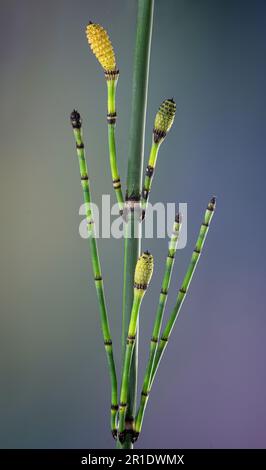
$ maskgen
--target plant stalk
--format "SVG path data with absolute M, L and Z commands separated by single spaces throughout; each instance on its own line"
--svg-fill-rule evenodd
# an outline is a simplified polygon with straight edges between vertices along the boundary
M 177 213 L 174 224 L 165 265 L 165 269 L 161 289 L 158 305 L 155 318 L 153 330 L 150 345 L 150 350 L 148 362 L 146 369 L 142 388 L 140 404 L 135 423 L 134 438 L 136 441 L 141 431 L 146 407 L 150 390 L 150 385 L 155 357 L 156 355 L 160 332 L 169 289 L 174 263 L 175 255 L 177 248 L 178 239 L 181 227 L 181 215 Z
M 113 354 L 112 342 L 107 311 L 104 290 L 104 286 L 102 276 L 99 256 L 98 252 L 97 241 L 95 237 L 95 225 L 91 203 L 91 196 L 89 178 L 85 155 L 81 123 L 81 118 L 78 112 L 74 110 L 71 116 L 71 122 L 73 129 L 76 144 L 80 173 L 81 183 L 86 211 L 86 215 L 89 245 L 95 284 L 99 306 L 101 326 L 108 365 L 111 387 L 111 414 L 110 418 L 111 422 L 111 432 L 116 439 L 117 429 L 116 419 L 118 408 L 117 379 Z
M 123 444 L 126 436 L 125 425 L 126 412 L 128 404 L 127 403 L 129 383 L 129 374 L 131 365 L 132 357 L 134 351 L 138 321 L 138 317 L 141 304 L 143 297 L 144 292 L 134 289 L 134 298 L 131 315 L 127 339 L 126 351 L 124 357 L 124 361 L 122 375 L 122 379 L 120 396 L 119 411 L 119 422 L 118 437 Z
M 113 186 L 116 196 L 119 207 L 120 214 L 123 214 L 124 200 L 121 187 L 121 182 L 117 163 L 116 150 L 115 129 L 117 116 L 116 111 L 116 88 L 119 74 L 117 70 L 116 74 L 110 75 L 106 74 L 107 88 L 108 97 L 107 108 L 108 137 L 109 151 L 110 164 L 112 179 Z
M 152 182 L 153 178 L 159 150 L 160 146 L 160 142 L 155 143 L 153 140 L 151 148 L 148 165 L 146 169 L 146 173 L 144 181 L 144 183 L 142 191 L 141 203 L 142 215 L 142 219 L 146 218 L 145 217 L 147 206 L 148 204 L 149 194 L 151 190 Z
M 132 91 L 132 103 L 129 145 L 127 180 L 127 199 L 125 205 L 125 210 L 128 217 L 125 226 L 124 261 L 123 304 L 122 335 L 122 354 L 125 355 L 126 341 L 133 301 L 133 293 L 134 273 L 137 260 L 140 253 L 140 214 L 136 214 L 140 209 L 140 192 L 142 184 L 143 162 L 147 99 L 149 69 L 151 42 L 154 4 L 154 0 L 138 0 L 138 5 L 137 28 L 134 61 Z M 129 385 L 128 404 L 126 418 L 126 427 L 132 430 L 136 407 L 137 383 L 138 355 L 138 332 L 137 330 L 135 346 L 131 363 Z M 134 448 L 131 439 L 131 432 L 128 432 L 124 444 L 118 443 L 118 448 Z
M 212 218 L 213 217 L 216 205 L 216 200 L 214 196 L 210 201 L 205 212 L 204 219 L 201 225 L 198 237 L 195 248 L 193 252 L 189 266 L 186 273 L 180 290 L 179 290 L 175 306 L 172 312 L 164 330 L 161 337 L 153 367 L 152 376 L 150 385 L 150 389 L 151 389 L 155 376 L 159 366 L 160 362 L 169 340 L 172 331 L 179 314 L 187 293 L 194 273 L 200 257 L 206 238 Z

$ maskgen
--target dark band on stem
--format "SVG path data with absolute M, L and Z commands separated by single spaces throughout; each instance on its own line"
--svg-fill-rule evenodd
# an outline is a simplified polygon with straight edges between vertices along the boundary
M 161 341 L 166 342 L 168 342 L 168 338 L 164 337 L 161 337 Z
M 134 203 L 140 202 L 140 194 L 139 192 L 135 192 L 133 191 L 129 196 L 128 191 L 129 190 L 126 190 L 125 201 L 128 202 L 136 202 Z
M 119 407 L 118 405 L 113 405 L 112 403 L 111 408 L 111 410 L 118 411 Z
M 107 346 L 111 346 L 112 344 L 112 340 L 110 339 L 106 340 L 104 340 L 104 345 Z
M 121 402 L 120 401 L 119 408 L 126 408 L 127 407 L 127 403 Z
M 135 336 L 128 335 L 127 338 L 127 344 L 131 344 L 135 342 L 136 336 L 134 335 Z
M 140 284 L 134 283 L 134 288 L 138 290 L 146 290 L 147 288 L 147 284 Z
M 169 251 L 167 257 L 171 259 L 174 259 L 175 258 L 175 254 L 169 253 Z
M 142 197 L 144 201 L 147 201 L 150 190 L 151 189 L 148 189 L 144 187 L 142 190 Z
M 112 112 L 114 113 L 108 113 L 107 116 L 107 120 L 108 124 L 115 124 L 116 122 L 117 116 L 116 112 Z
M 151 339 L 151 343 L 152 342 L 156 344 L 158 343 L 158 338 L 154 337 L 152 337 Z
M 201 250 L 197 248 L 195 248 L 194 251 L 194 253 L 199 254 L 201 253 Z
M 179 291 L 180 293 L 185 294 L 187 293 L 187 289 L 183 288 L 182 287 Z
M 164 131 L 159 130 L 154 128 L 153 131 L 154 143 L 158 143 L 166 137 L 166 132 Z
M 163 295 L 167 296 L 168 294 L 168 289 L 161 289 L 160 293 Z
M 134 432 L 133 427 L 134 421 L 134 417 L 130 416 L 127 416 L 125 420 L 125 430 L 126 434 L 130 436 L 130 440 L 132 441 L 132 439 Z
M 136 191 L 133 191 L 133 192 L 129 194 L 127 189 L 126 191 L 125 198 L 125 204 L 123 213 L 123 217 L 126 222 L 128 221 L 128 214 L 130 213 L 134 214 L 135 213 L 137 218 L 141 219 L 140 208 L 140 193 Z
M 141 393 L 142 396 L 147 397 L 149 396 L 149 392 L 143 391 Z
M 175 217 L 175 222 L 179 224 L 182 222 L 182 217 L 181 213 L 177 213 Z
M 109 71 L 105 70 L 105 76 L 106 80 L 117 80 L 119 76 L 119 70 L 113 70 Z
M 88 181 L 89 179 L 88 175 L 83 175 L 85 176 L 81 176 L 81 181 Z
M 76 143 L 76 148 L 79 149 L 84 149 L 84 143 L 82 142 L 80 143 Z
M 118 179 L 115 179 L 112 181 L 114 189 L 119 189 L 121 188 L 121 184 L 120 177 L 116 178 Z
M 154 171 L 154 167 L 153 167 L 150 165 L 149 164 L 146 168 L 146 176 L 148 177 L 152 177 Z
M 102 281 L 102 276 L 97 276 L 93 279 L 96 281 Z

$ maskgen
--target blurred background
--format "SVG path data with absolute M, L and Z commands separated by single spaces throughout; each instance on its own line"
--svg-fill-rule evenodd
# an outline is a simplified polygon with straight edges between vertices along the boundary
M 109 172 L 106 122 L 106 87 L 102 71 L 89 50 L 84 32 L 88 20 L 99 22 L 108 29 L 117 55 L 120 72 L 117 94 L 118 123 L 117 128 L 118 156 L 121 175 L 125 183 L 131 92 L 131 83 L 137 2 L 132 0 L 45 0 L 1 0 L 1 116 L 1 138 L 0 203 L 1 207 L 0 338 L 0 447 L 5 448 L 108 448 L 114 445 L 109 430 L 109 384 L 87 244 L 79 235 L 81 192 L 73 137 L 69 121 L 69 113 L 76 106 L 83 116 L 85 138 L 94 200 L 100 205 L 102 193 L 110 193 L 114 202 Z M 152 391 L 138 448 L 226 448 L 265 447 L 266 434 L 265 303 L 265 169 L 266 101 L 265 97 L 266 5 L 264 0 L 155 0 L 155 6 L 146 133 L 146 164 L 155 112 L 163 99 L 174 96 L 178 109 L 174 126 L 161 149 L 150 202 L 188 202 L 188 242 L 186 248 L 178 252 L 166 314 L 170 311 L 190 257 L 209 196 L 217 195 L 217 211 L 189 294 L 177 323 Z M 99 240 L 99 244 L 117 363 L 120 369 L 121 306 L 123 249 L 121 240 Z M 167 248 L 166 239 L 143 240 L 143 248 L 151 250 L 155 257 L 155 271 L 150 289 L 144 300 L 140 322 L 140 386 L 142 381 Z

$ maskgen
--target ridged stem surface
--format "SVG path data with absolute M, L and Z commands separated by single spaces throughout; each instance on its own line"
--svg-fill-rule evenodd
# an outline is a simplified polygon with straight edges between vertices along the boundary
M 82 133 L 82 128 L 73 128 L 76 143 L 80 174 L 84 200 L 86 208 L 86 215 L 89 245 L 93 272 L 98 301 L 99 305 L 101 326 L 104 342 L 108 365 L 111 387 L 111 430 L 114 436 L 116 435 L 116 419 L 118 408 L 117 379 L 113 354 L 112 342 L 107 311 L 100 263 L 96 238 L 95 237 L 95 226 L 91 204 L 91 198 L 89 178 L 86 161 Z
M 186 273 L 180 290 L 178 294 L 175 306 L 172 312 L 164 330 L 162 334 L 156 355 L 153 368 L 151 381 L 150 385 L 150 389 L 155 377 L 160 362 L 167 345 L 170 336 L 173 328 L 178 317 L 183 303 L 187 294 L 190 284 L 202 251 L 203 247 L 209 228 L 214 212 L 216 203 L 213 197 L 207 207 L 204 217 L 203 223 L 201 225 L 200 230 L 194 251 L 193 252 L 189 266 Z
M 119 437 L 125 439 L 125 422 L 127 406 L 129 383 L 129 376 L 132 357 L 135 345 L 136 335 L 137 330 L 138 318 L 140 307 L 143 296 L 143 291 L 139 291 L 138 289 L 134 289 L 134 297 L 127 339 L 126 350 L 124 356 L 121 387 L 119 407 Z
M 174 223 L 168 251 L 167 259 L 166 259 L 164 275 L 155 319 L 150 346 L 150 350 L 148 362 L 146 369 L 142 388 L 140 404 L 135 423 L 135 437 L 136 439 L 141 431 L 145 410 L 149 396 L 152 373 L 161 328 L 164 312 L 168 294 L 174 262 L 175 255 L 177 247 L 178 239 L 181 226 L 181 220 L 178 214 Z
M 142 181 L 144 140 L 146 116 L 148 81 L 151 42 L 153 18 L 154 0 L 138 0 L 137 30 L 133 71 L 132 94 L 132 104 L 129 143 L 128 168 L 127 175 L 128 214 L 132 211 L 129 207 L 134 199 L 139 203 Z M 133 216 L 129 216 L 126 225 L 126 232 L 124 250 L 124 268 L 123 301 L 122 342 L 123 356 L 125 353 L 126 341 L 132 306 L 133 304 L 133 294 L 134 272 L 137 260 L 140 253 L 140 224 L 133 213 Z M 129 424 L 133 423 L 136 407 L 137 381 L 138 357 L 138 334 L 136 334 L 136 342 L 132 357 L 129 380 L 128 404 L 126 418 Z M 129 432 L 123 444 L 118 443 L 118 448 L 132 448 L 131 437 L 131 433 Z M 133 225 L 137 223 L 137 228 Z M 131 236 L 135 233 L 136 236 Z
M 148 165 L 146 169 L 146 171 L 143 188 L 142 191 L 141 203 L 142 213 L 142 218 L 144 219 L 148 202 L 149 196 L 150 190 L 151 192 L 152 181 L 154 176 L 155 168 L 157 160 L 158 152 L 160 147 L 160 143 L 155 143 L 153 140 L 151 148 Z
M 123 212 L 124 200 L 121 187 L 121 183 L 120 176 L 118 170 L 117 158 L 116 151 L 116 142 L 115 135 L 116 117 L 117 119 L 116 110 L 116 94 L 117 79 L 107 79 L 107 93 L 108 95 L 107 110 L 108 136 L 109 152 L 110 165 L 112 178 L 112 182 L 120 212 L 121 213 Z

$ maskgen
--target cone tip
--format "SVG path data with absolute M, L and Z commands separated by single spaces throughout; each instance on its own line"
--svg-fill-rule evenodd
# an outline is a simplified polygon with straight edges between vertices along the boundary
M 80 119 L 81 116 L 80 116 L 79 112 L 75 109 L 74 108 L 70 115 L 70 119 L 73 120 Z
M 75 108 L 70 115 L 70 120 L 73 127 L 74 128 L 80 128 L 81 126 L 81 117 L 79 113 Z

